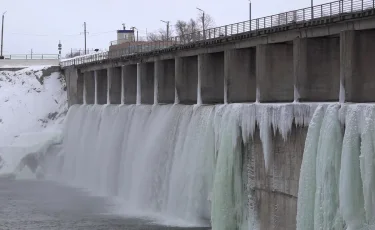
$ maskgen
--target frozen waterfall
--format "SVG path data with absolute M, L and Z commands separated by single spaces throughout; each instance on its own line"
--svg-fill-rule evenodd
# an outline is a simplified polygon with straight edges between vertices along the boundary
M 375 157 L 375 128 L 375 123 L 374 119 L 375 105 L 366 105 L 362 104 L 352 105 L 337 105 L 321 106 L 316 110 L 309 127 L 304 153 L 304 158 L 302 163 L 298 199 L 297 229 L 306 230 L 325 229 L 350 230 L 371 229 L 375 228 Z

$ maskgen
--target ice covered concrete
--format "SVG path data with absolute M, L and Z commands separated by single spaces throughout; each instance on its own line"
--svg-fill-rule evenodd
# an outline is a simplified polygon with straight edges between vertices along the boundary
M 16 72 L 0 71 L 0 146 L 9 145 L 16 136 L 22 133 L 29 132 L 35 132 L 40 131 L 56 123 L 61 123 L 64 116 L 67 110 L 67 100 L 66 85 L 64 77 L 59 72 L 55 72 L 48 76 L 43 76 L 43 71 L 50 67 L 48 66 L 41 66 L 27 68 Z
M 317 109 L 310 124 L 307 136 L 301 172 L 298 197 L 297 229 L 335 229 L 339 230 L 350 229 L 373 229 L 375 222 L 375 205 L 374 201 L 375 193 L 374 157 L 375 155 L 374 142 L 375 106 L 371 104 L 359 104 L 337 105 L 339 104 Z

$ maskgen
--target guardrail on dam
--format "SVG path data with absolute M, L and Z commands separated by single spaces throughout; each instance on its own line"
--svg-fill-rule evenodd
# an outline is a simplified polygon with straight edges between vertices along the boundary
M 322 10 L 343 2 L 344 9 L 353 9 L 350 13 L 346 12 L 306 21 L 290 23 L 274 27 L 262 28 L 252 31 L 188 43 L 148 52 L 116 56 L 119 52 L 107 53 L 105 57 L 98 54 L 61 62 L 68 80 L 69 96 L 69 104 L 91 103 L 132 104 L 174 103 L 191 104 L 197 103 L 210 104 L 216 103 L 261 102 L 326 101 L 368 102 L 375 99 L 375 81 L 372 61 L 375 57 L 375 8 L 356 11 L 358 6 L 367 6 L 374 1 L 342 1 L 321 5 Z M 299 15 L 299 11 L 293 11 L 293 15 Z M 346 3 L 350 3 L 349 8 Z

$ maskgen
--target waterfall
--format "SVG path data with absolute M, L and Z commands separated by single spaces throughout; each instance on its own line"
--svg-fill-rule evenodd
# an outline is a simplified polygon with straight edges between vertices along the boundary
M 239 230 L 252 229 L 259 229 L 258 204 L 256 196 L 258 180 L 255 176 L 257 165 L 254 160 L 254 154 L 264 158 L 265 168 L 274 168 L 272 160 L 273 137 L 279 133 L 285 141 L 294 124 L 305 126 L 310 122 L 311 116 L 317 105 L 297 104 L 264 105 L 260 104 L 236 104 L 211 106 L 197 105 L 176 105 L 74 105 L 69 110 L 63 132 L 63 149 L 45 170 L 48 177 L 52 179 L 62 181 L 71 185 L 88 189 L 95 194 L 113 197 L 121 201 L 122 205 L 120 212 L 125 215 L 146 217 L 158 220 L 171 225 L 196 226 L 212 226 L 214 230 L 227 229 Z M 265 151 L 254 153 L 254 132 L 259 127 L 260 142 Z
M 374 117 L 375 105 L 340 105 L 329 105 L 323 117 L 324 108 L 320 107 L 316 111 L 309 127 L 304 153 L 303 163 L 301 169 L 300 185 L 298 204 L 297 229 L 335 229 L 346 230 L 373 229 L 375 225 L 374 221 L 375 199 L 375 179 L 374 175 L 375 169 L 374 161 L 375 153 L 374 145 L 375 125 Z

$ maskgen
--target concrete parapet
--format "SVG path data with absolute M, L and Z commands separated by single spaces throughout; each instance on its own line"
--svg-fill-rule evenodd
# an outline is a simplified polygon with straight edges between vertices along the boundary
M 86 72 L 83 74 L 84 78 L 84 100 L 86 104 L 94 104 L 95 102 L 95 94 L 96 96 L 95 89 L 95 82 L 94 71 L 88 71 L 90 72 Z
M 140 101 L 137 98 L 137 102 L 140 102 L 142 104 L 153 104 L 154 102 L 154 65 L 153 61 L 148 63 L 141 63 L 136 66 L 138 66 L 137 70 L 137 74 L 139 74 L 138 80 L 140 80 L 140 82 L 138 82 L 138 90 L 140 87 L 140 95 L 139 93 L 137 94 L 141 96 Z
M 176 98 L 177 99 L 176 103 L 187 104 L 197 104 L 197 97 L 198 75 L 198 56 L 190 56 L 188 57 L 176 57 L 175 62 Z
M 116 67 L 112 68 L 109 68 L 108 71 L 108 86 L 109 100 L 109 104 L 121 104 L 121 94 L 122 90 L 121 83 L 122 82 L 121 67 Z
M 209 104 L 220 104 L 224 103 L 224 52 L 215 53 L 198 54 L 198 103 Z
M 101 70 L 96 70 L 95 73 L 95 80 L 96 86 L 95 84 L 96 92 L 96 104 L 107 104 L 108 100 L 108 82 L 107 77 L 108 79 L 107 70 L 108 69 L 103 69 Z
M 340 69 L 341 75 L 341 84 L 343 85 L 345 94 L 341 92 L 343 98 L 339 99 L 349 102 L 375 102 L 375 73 L 374 69 L 375 51 L 375 30 L 368 30 L 358 31 L 350 30 L 341 32 L 340 36 L 341 40 L 340 44 L 341 54 L 341 65 Z
M 302 102 L 321 101 L 339 101 L 340 81 L 340 37 L 320 37 L 318 38 L 298 38 L 294 40 L 294 72 L 296 92 L 295 99 Z
M 257 76 L 256 83 L 257 81 L 258 98 L 259 102 L 292 102 L 294 99 L 294 95 L 293 52 L 293 45 L 288 43 L 278 43 L 274 44 L 258 45 L 256 49 L 256 72 Z
M 155 92 L 154 99 L 155 99 L 154 103 L 162 103 L 173 104 L 175 100 L 175 61 L 174 59 L 171 59 L 167 60 L 160 60 L 155 62 L 155 85 L 154 94 Z
M 256 48 L 248 48 L 246 49 L 233 49 L 225 51 L 224 70 L 224 92 L 225 102 L 228 103 L 255 102 L 256 100 Z
M 124 104 L 136 104 L 137 90 L 137 65 L 126 65 L 122 67 L 122 78 L 123 96 L 123 100 Z

